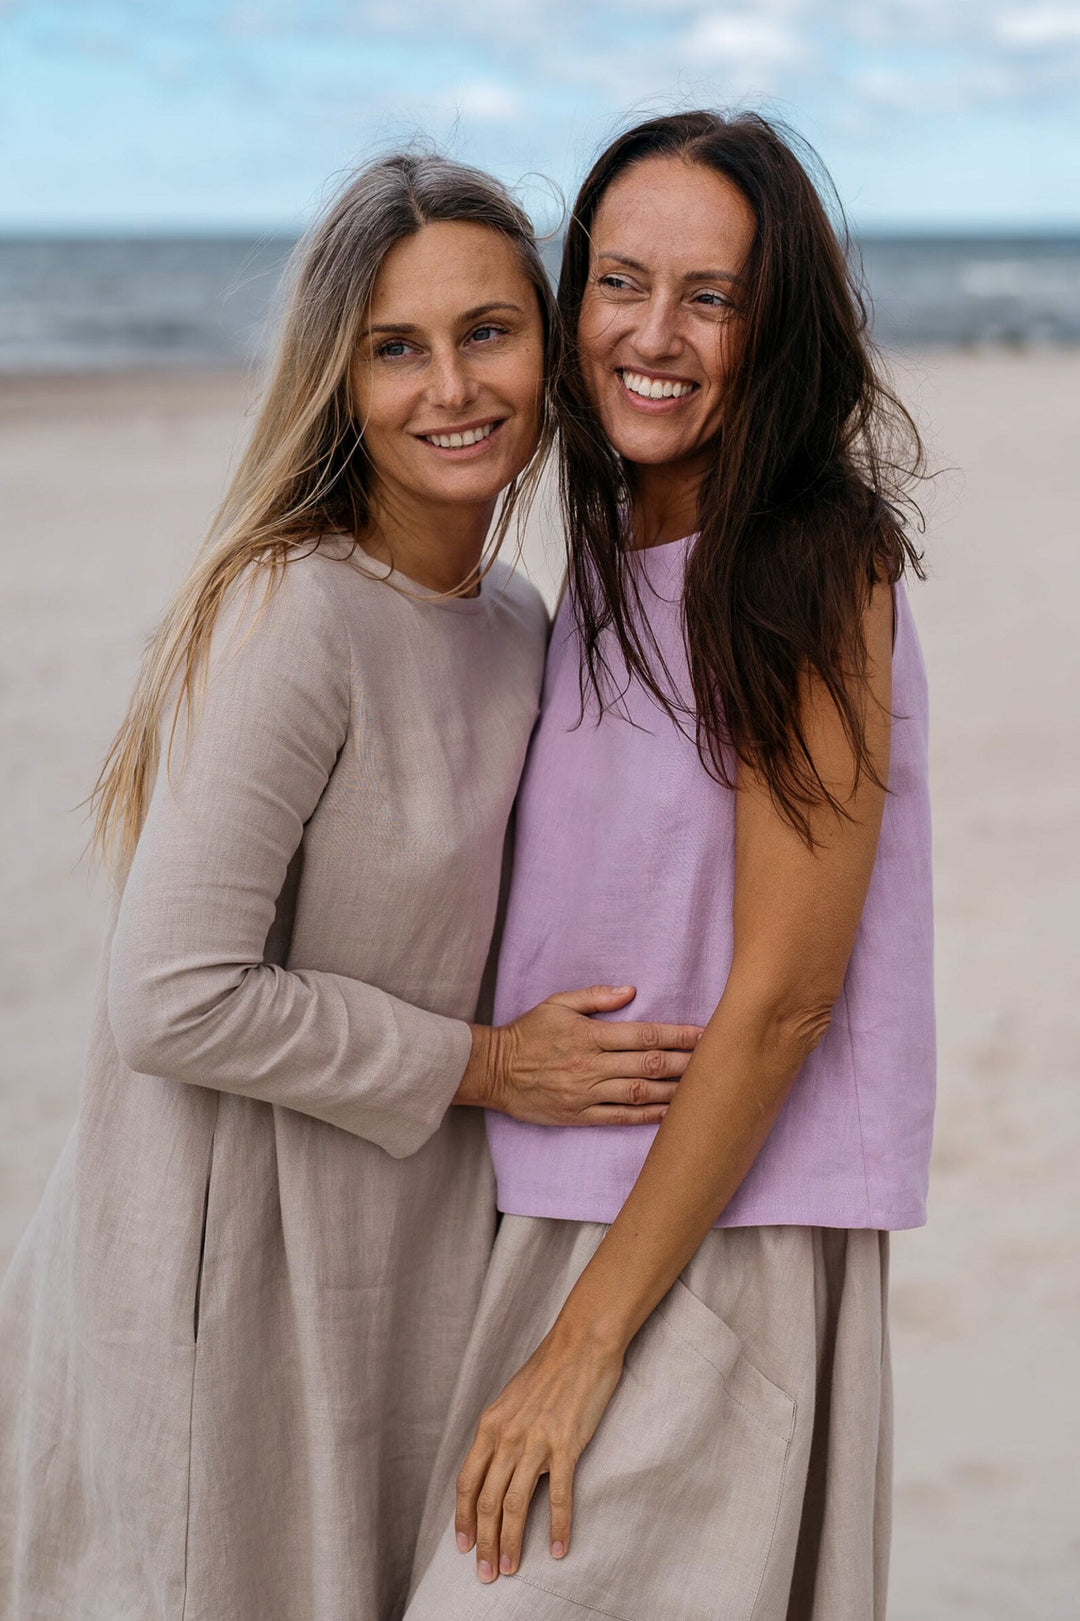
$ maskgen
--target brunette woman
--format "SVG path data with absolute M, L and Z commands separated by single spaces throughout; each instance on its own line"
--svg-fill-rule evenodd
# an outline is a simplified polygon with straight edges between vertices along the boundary
M 669 1011 L 708 1025 L 658 1133 L 583 1134 L 490 1118 L 502 1223 L 429 1503 L 418 1569 L 436 1547 L 408 1621 L 520 1616 L 551 1621 L 592 1612 L 629 1621 L 863 1621 L 884 1616 L 889 1520 L 890 1410 L 886 1318 L 887 1231 L 923 1222 L 934 1089 L 925 677 L 901 575 L 919 566 L 896 505 L 918 441 L 875 370 L 859 298 L 828 215 L 794 150 L 761 118 L 700 112 L 648 122 L 615 141 L 586 179 L 569 224 L 559 298 L 573 349 L 561 384 L 562 472 L 572 578 L 550 645 L 541 719 L 520 794 L 514 875 L 499 968 L 496 1015 L 507 1019 L 568 978 L 600 976 L 630 954 L 643 1018 Z
M 555 361 L 557 324 L 528 220 L 488 176 L 435 158 L 395 157 L 359 175 L 301 247 L 275 373 L 219 525 L 158 634 L 98 788 L 99 837 L 117 856 L 122 895 L 106 949 L 79 1123 L 9 1274 L 0 1308 L 0 1611 L 8 1621 L 385 1621 L 400 1614 L 425 1487 L 491 1246 L 495 1201 L 481 1115 L 472 1105 L 493 1103 L 534 1122 L 655 1120 L 685 1060 L 668 1031 L 592 1023 L 584 1014 L 623 1006 L 629 994 L 598 990 L 558 998 L 498 1033 L 471 1025 L 496 912 L 505 828 L 537 706 L 547 623 L 538 597 L 506 565 L 481 556 L 501 491 L 513 491 L 545 438 L 545 376 Z

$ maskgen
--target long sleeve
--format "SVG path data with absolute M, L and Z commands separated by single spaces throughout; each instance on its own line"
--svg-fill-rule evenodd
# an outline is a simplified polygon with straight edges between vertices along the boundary
M 188 739 L 179 721 L 171 772 L 162 765 L 120 907 L 110 961 L 109 1018 L 119 1054 L 132 1070 L 251 1097 L 306 1113 L 377 1143 L 396 1158 L 416 1151 L 441 1122 L 469 1058 L 468 1024 L 406 1003 L 376 986 L 333 973 L 265 963 L 265 946 L 289 867 L 349 734 L 351 648 L 335 589 L 341 582 L 340 567 L 315 557 L 291 564 L 266 604 L 260 583 L 240 591 L 216 630 L 206 687 Z

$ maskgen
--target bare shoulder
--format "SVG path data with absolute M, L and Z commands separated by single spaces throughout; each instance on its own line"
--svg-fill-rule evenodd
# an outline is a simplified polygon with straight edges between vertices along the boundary
M 863 615 L 863 633 L 870 667 L 873 671 L 882 665 L 887 667 L 891 660 L 895 634 L 896 615 L 895 586 L 887 580 L 879 580 L 872 588 Z

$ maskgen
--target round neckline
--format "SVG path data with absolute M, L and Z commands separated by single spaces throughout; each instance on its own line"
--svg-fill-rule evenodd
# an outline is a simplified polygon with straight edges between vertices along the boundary
M 474 614 L 486 610 L 491 599 L 490 592 L 485 592 L 483 579 L 476 595 L 471 597 L 446 596 L 423 585 L 399 569 L 388 568 L 357 545 L 351 559 L 354 566 L 369 579 L 387 584 L 406 600 L 433 606 L 457 613 Z M 490 578 L 491 568 L 484 578 Z
M 685 546 L 697 538 L 698 532 L 693 532 L 684 536 L 665 542 L 646 547 L 634 548 L 629 555 L 636 557 L 645 557 L 652 553 L 666 552 L 675 548 Z

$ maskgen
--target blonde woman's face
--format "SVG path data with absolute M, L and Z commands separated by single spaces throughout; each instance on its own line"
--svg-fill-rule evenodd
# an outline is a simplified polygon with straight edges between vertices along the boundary
M 352 384 L 366 450 L 384 495 L 451 505 L 488 505 L 526 466 L 537 446 L 544 379 L 543 329 L 537 294 L 522 268 L 515 247 L 500 233 L 482 224 L 431 223 L 390 251 L 376 280 L 369 320 L 354 367 Z

